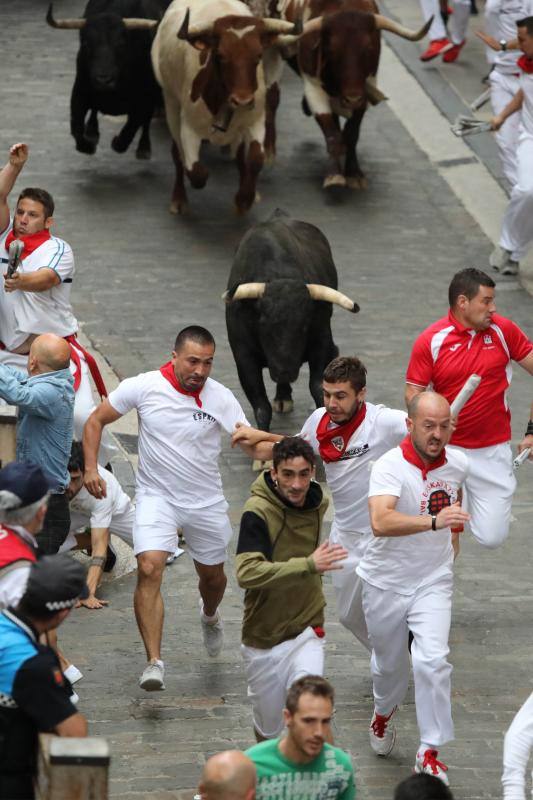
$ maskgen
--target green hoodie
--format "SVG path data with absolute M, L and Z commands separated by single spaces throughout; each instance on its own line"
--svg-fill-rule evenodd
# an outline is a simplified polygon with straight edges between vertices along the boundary
M 322 579 L 310 557 L 319 544 L 322 521 L 328 504 L 318 483 L 312 482 L 303 507 L 297 507 L 283 500 L 275 490 L 269 471 L 264 471 L 253 483 L 251 497 L 244 506 L 237 549 L 237 579 L 240 586 L 246 590 L 245 595 L 242 640 L 245 645 L 262 649 L 269 649 L 286 640 L 297 637 L 307 626 L 323 626 L 325 601 L 322 589 Z

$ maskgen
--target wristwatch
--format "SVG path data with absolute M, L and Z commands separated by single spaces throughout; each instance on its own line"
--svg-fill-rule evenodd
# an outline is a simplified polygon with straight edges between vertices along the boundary
M 431 516 L 431 529 L 432 531 L 436 531 L 437 530 L 436 525 L 437 515 L 433 514 Z
M 501 39 L 499 42 L 499 46 L 500 44 L 501 51 L 505 52 L 507 49 L 507 42 L 505 39 Z

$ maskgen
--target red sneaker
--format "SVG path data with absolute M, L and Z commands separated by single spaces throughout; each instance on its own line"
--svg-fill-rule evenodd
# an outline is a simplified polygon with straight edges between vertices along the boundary
M 424 753 L 420 752 L 417 752 L 414 770 L 415 773 L 424 773 L 429 774 L 441 780 L 445 785 L 449 785 L 449 780 L 446 774 L 448 767 L 437 759 L 438 751 L 436 750 L 427 749 Z
M 432 60 L 438 56 L 443 54 L 452 49 L 454 46 L 452 42 L 446 38 L 435 40 L 430 41 L 428 48 L 421 54 L 420 59 L 421 61 L 426 62 Z
M 443 58 L 443 62 L 448 63 L 455 62 L 459 55 L 462 49 L 466 42 L 464 39 L 459 45 L 453 44 L 451 48 L 444 53 Z

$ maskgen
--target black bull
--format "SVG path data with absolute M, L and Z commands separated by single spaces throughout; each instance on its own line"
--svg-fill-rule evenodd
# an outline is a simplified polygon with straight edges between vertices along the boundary
M 360 308 L 348 298 L 337 291 L 337 273 L 328 241 L 318 228 L 310 224 L 292 219 L 279 209 L 266 221 L 252 227 L 244 236 L 237 250 L 228 282 L 226 320 L 229 341 L 235 360 L 241 385 L 252 407 L 258 428 L 269 430 L 273 410 L 267 396 L 262 371 L 266 366 L 277 386 L 274 404 L 275 411 L 286 412 L 292 409 L 291 384 L 297 379 L 301 365 L 308 361 L 310 375 L 308 386 L 318 408 L 323 404 L 321 385 L 324 367 L 339 353 L 331 333 L 332 302 L 354 312 Z
M 99 140 L 97 112 L 113 115 L 127 115 L 127 122 L 112 141 L 112 148 L 120 154 L 127 150 L 139 128 L 143 128 L 136 152 L 137 158 L 150 158 L 151 152 L 149 129 L 154 110 L 162 101 L 160 90 L 153 74 L 150 53 L 155 27 L 171 0 L 89 0 L 81 19 L 54 19 L 52 4 L 47 15 L 48 24 L 59 29 L 80 30 L 80 48 L 77 56 L 76 75 L 71 97 L 71 133 L 75 140 L 77 150 L 87 154 L 94 154 Z

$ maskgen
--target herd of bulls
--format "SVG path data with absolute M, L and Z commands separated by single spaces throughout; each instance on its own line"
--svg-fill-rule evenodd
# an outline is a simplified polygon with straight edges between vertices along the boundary
M 194 188 L 204 188 L 209 174 L 199 157 L 202 141 L 230 147 L 237 161 L 240 182 L 234 201 L 240 214 L 249 210 L 255 200 L 257 180 L 265 160 L 275 157 L 276 139 L 275 117 L 280 97 L 280 80 L 285 60 L 302 77 L 304 113 L 314 116 L 325 138 L 329 161 L 323 187 L 365 188 L 367 182 L 358 162 L 356 149 L 361 122 L 367 107 L 385 98 L 376 85 L 382 29 L 416 42 L 427 33 L 431 20 L 416 33 L 379 14 L 373 0 L 197 0 L 89 0 L 82 19 L 55 19 L 51 5 L 46 20 L 54 28 L 80 30 L 80 46 L 71 101 L 71 131 L 80 152 L 94 154 L 99 138 L 97 113 L 128 116 L 125 125 L 111 143 L 115 152 L 124 153 L 141 127 L 136 158 L 150 158 L 150 122 L 156 108 L 164 102 L 176 174 L 170 210 L 181 214 L 187 205 L 185 175 Z M 226 293 L 228 334 L 242 384 L 260 427 L 268 429 L 272 412 L 262 378 L 262 369 L 267 366 L 276 385 L 275 409 L 286 412 L 291 406 L 291 385 L 303 362 L 310 362 L 310 392 L 321 405 L 320 377 L 324 367 L 337 353 L 330 329 L 332 302 L 357 312 L 358 306 L 337 290 L 337 274 L 327 239 L 314 227 L 277 212 L 269 221 L 253 227 L 244 238 L 236 254 Z

